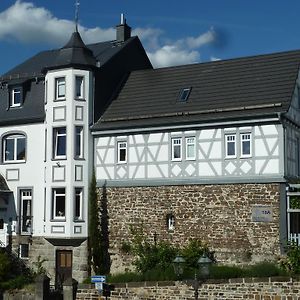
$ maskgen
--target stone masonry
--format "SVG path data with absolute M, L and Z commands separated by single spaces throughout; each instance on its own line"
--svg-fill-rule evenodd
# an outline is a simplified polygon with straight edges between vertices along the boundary
M 235 184 L 213 185 L 191 185 L 144 187 L 107 187 L 99 188 L 100 198 L 107 208 L 110 250 L 112 263 L 111 272 L 120 272 L 129 268 L 133 258 L 121 251 L 123 244 L 131 242 L 130 226 L 143 226 L 145 234 L 153 240 L 156 235 L 157 241 L 166 240 L 180 246 L 186 244 L 189 239 L 196 238 L 208 244 L 209 248 L 215 252 L 217 261 L 223 263 L 247 263 L 265 260 L 273 260 L 280 254 L 279 233 L 279 219 L 280 185 L 273 182 L 273 184 Z M 268 222 L 252 222 L 252 209 L 256 206 L 267 206 L 272 208 L 272 220 Z M 175 218 L 175 230 L 169 231 L 166 224 L 167 214 L 173 214 Z
M 56 254 L 56 250 L 72 250 L 72 277 L 79 282 L 81 282 L 88 277 L 88 267 L 87 258 L 88 256 L 87 241 L 85 241 L 80 245 L 76 247 L 68 246 L 55 246 L 42 237 L 17 236 L 13 240 L 13 249 L 17 254 L 19 243 L 26 243 L 30 242 L 28 264 L 33 267 L 38 260 L 39 255 L 41 260 L 46 259 L 46 261 L 41 265 L 47 270 L 47 274 L 50 278 L 52 284 L 54 284 L 55 278 Z

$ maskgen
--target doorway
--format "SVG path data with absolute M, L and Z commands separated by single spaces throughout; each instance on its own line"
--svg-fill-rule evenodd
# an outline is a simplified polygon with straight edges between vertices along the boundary
M 56 276 L 55 281 L 56 289 L 62 289 L 64 281 L 68 279 L 72 279 L 72 250 L 57 250 L 56 255 Z

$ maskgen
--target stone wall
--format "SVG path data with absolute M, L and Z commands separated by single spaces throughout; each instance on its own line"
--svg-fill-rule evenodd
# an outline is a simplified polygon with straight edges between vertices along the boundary
M 225 300 L 240 299 L 267 300 L 300 300 L 300 281 L 289 278 L 246 278 L 244 279 L 236 279 L 217 281 L 209 281 L 203 284 L 199 289 L 199 300 L 216 300 L 227 299 Z M 194 290 L 192 285 L 181 282 L 168 282 L 146 283 L 142 283 L 120 284 L 115 286 L 115 289 L 108 298 L 110 300 L 121 300 L 125 299 L 136 300 L 189 300 L 194 299 Z M 97 299 L 98 292 L 95 290 L 80 288 L 77 294 L 77 300 L 86 300 Z
M 129 227 L 143 224 L 144 230 L 149 239 L 166 240 L 170 241 L 176 245 L 181 246 L 187 243 L 189 239 L 194 238 L 200 239 L 208 244 L 211 250 L 215 251 L 217 260 L 226 263 L 242 263 L 274 259 L 280 254 L 279 233 L 279 218 L 280 184 L 241 184 L 207 185 L 194 185 L 147 187 L 107 187 L 99 188 L 99 192 L 102 203 L 107 209 L 110 250 L 112 262 L 112 272 L 119 272 L 129 268 L 133 258 L 121 252 L 122 244 L 130 242 L 131 236 Z M 272 208 L 272 222 L 252 222 L 252 208 L 256 206 L 268 206 Z M 175 229 L 170 232 L 166 227 L 166 216 L 171 213 L 175 216 Z
M 14 252 L 18 254 L 18 248 L 20 243 L 29 243 L 29 258 L 24 260 L 28 265 L 34 268 L 39 256 L 41 260 L 46 259 L 46 261 L 41 265 L 47 270 L 47 274 L 51 279 L 51 283 L 54 284 L 55 278 L 56 254 L 56 250 L 72 250 L 73 259 L 72 272 L 72 277 L 79 282 L 81 282 L 88 277 L 88 264 L 87 259 L 88 257 L 87 240 L 76 246 L 56 246 L 52 244 L 43 237 L 15 236 L 12 242 Z M 66 244 L 70 243 L 70 240 L 66 240 Z

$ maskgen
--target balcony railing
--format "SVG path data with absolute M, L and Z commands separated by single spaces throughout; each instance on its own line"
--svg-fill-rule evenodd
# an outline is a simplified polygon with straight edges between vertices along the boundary
M 300 233 L 290 233 L 290 241 L 296 243 L 296 245 L 300 246 Z

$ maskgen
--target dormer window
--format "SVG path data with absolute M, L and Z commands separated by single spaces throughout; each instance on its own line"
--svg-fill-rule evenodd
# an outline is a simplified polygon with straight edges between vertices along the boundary
M 56 88 L 56 100 L 60 100 L 65 99 L 66 93 L 65 78 L 63 77 L 59 77 L 61 78 L 56 78 L 55 82 Z
M 10 107 L 17 107 L 21 106 L 22 99 L 21 94 L 22 91 L 20 87 L 16 87 L 11 90 L 10 105 Z
M 191 91 L 191 87 L 187 88 L 185 88 L 181 89 L 179 96 L 179 101 L 181 102 L 185 102 L 187 101 Z

